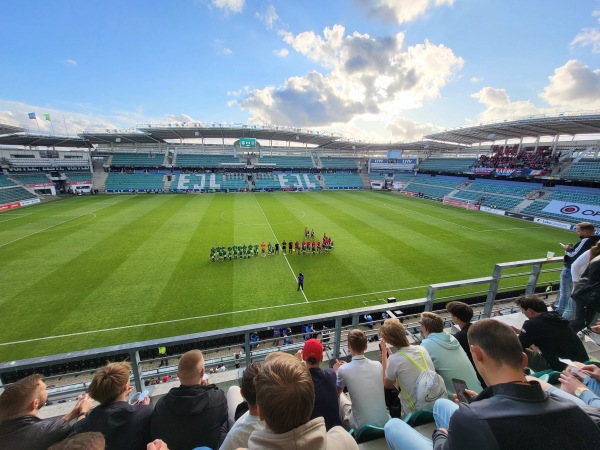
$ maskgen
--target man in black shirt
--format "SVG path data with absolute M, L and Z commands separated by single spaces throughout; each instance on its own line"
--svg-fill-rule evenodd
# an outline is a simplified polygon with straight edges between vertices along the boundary
M 561 317 L 555 312 L 549 312 L 545 303 L 538 295 L 527 295 L 519 297 L 515 302 L 521 309 L 523 313 L 528 319 L 523 325 L 518 335 L 523 348 L 532 360 L 536 357 L 528 348 L 534 344 L 539 350 L 548 367 L 530 367 L 537 371 L 549 368 L 558 371 L 562 371 L 566 365 L 560 362 L 558 358 L 565 358 L 575 361 L 584 362 L 589 359 L 586 351 L 581 341 L 571 327 L 569 321 Z

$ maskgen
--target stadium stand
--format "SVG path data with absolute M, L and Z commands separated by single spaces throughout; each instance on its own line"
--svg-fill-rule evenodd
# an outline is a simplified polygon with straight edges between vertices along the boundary
M 431 157 L 424 160 L 418 167 L 419 171 L 443 172 L 450 173 L 463 173 L 469 170 L 478 159 L 472 158 L 433 158 Z
M 8 187 L 15 186 L 17 185 L 10 179 L 5 175 L 0 175 L 0 188 L 4 187 Z
M 364 185 L 363 181 L 359 174 L 355 173 L 349 173 L 338 172 L 334 173 L 329 173 L 323 174 L 323 179 L 325 184 L 328 189 L 362 189 Z
M 27 173 L 10 173 L 10 177 L 11 177 L 20 183 L 24 185 L 28 185 L 45 184 L 51 183 L 51 181 L 45 173 L 39 172 L 31 172 Z
M 465 189 L 471 191 L 483 192 L 493 194 L 502 194 L 523 197 L 533 190 L 539 190 L 544 186 L 540 183 L 530 183 L 499 180 L 489 180 L 477 179 L 470 186 Z
M 67 172 L 66 174 L 68 179 L 72 181 L 79 182 L 92 181 L 93 175 L 91 172 Z
M 112 158 L 111 165 L 114 167 L 120 167 L 141 168 L 145 167 L 149 168 L 154 167 L 159 167 L 164 165 L 164 155 L 161 153 L 115 153 Z
M 295 189 L 302 190 L 318 190 L 322 189 L 319 181 L 315 175 L 311 173 L 306 173 L 286 172 L 284 173 L 257 173 L 255 177 L 255 182 L 254 184 L 255 190 L 291 190 Z
M 422 174 L 419 174 L 406 186 L 404 190 L 418 195 L 432 198 L 441 199 L 446 196 L 447 196 L 461 184 L 468 180 L 466 178 L 458 177 L 431 176 Z
M 561 175 L 563 178 L 571 180 L 585 180 L 596 181 L 600 180 L 600 159 L 584 158 L 575 163 Z
M 310 157 L 288 156 L 263 156 L 258 159 L 257 164 L 275 164 L 275 168 L 282 169 L 310 169 L 314 168 L 313 159 Z
M 137 174 L 110 172 L 106 180 L 105 186 L 106 192 L 115 192 L 148 191 L 163 190 L 164 183 L 162 174 L 153 174 L 149 173 L 145 174 Z
M 325 157 L 321 156 L 320 158 L 321 164 L 323 169 L 357 169 L 357 163 L 356 159 L 352 158 L 334 157 Z
M 8 187 L 0 189 L 0 204 L 6 204 L 19 201 L 37 198 L 36 194 L 33 194 L 26 189 L 20 186 L 16 186 L 14 187 Z
M 188 154 L 178 153 L 174 159 L 173 166 L 184 169 L 185 168 L 205 169 L 208 168 L 218 168 L 223 163 L 240 163 L 240 159 L 231 155 L 210 155 Z

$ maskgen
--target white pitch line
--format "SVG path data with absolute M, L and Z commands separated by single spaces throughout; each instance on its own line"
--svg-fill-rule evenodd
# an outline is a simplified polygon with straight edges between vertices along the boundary
M 281 305 L 274 305 L 243 310 L 197 316 L 146 323 L 107 328 L 103 329 L 86 331 L 73 333 L 36 338 L 0 343 L 0 347 L 12 345 L 64 338 L 78 336 L 88 335 L 106 332 L 145 327 L 149 326 L 169 324 L 173 323 L 224 316 L 232 314 L 242 314 L 265 310 L 287 308 L 295 306 L 302 306 L 304 303 L 290 303 Z M 409 288 L 404 288 L 361 294 L 352 295 L 311 301 L 310 303 L 319 303 L 342 299 L 365 296 L 380 293 L 397 292 L 414 289 L 422 288 L 428 286 L 417 286 Z
M 95 210 L 64 221 L 59 223 L 37 231 L 3 244 L 0 244 L 0 248 L 11 244 L 48 230 L 69 222 L 85 216 L 90 214 L 94 214 L 95 212 L 110 206 L 112 206 L 118 202 L 113 203 L 102 207 Z
M 477 232 L 485 232 L 504 231 L 512 230 L 529 229 L 536 229 L 543 228 L 540 226 L 535 226 L 533 227 L 521 227 L 505 228 L 491 229 L 485 230 L 481 230 Z
M 279 242 L 265 213 L 257 199 L 255 194 L 253 194 L 254 198 L 260 209 L 274 237 L 276 242 L 279 243 Z M 294 279 L 295 280 L 297 280 L 296 275 L 290 264 L 286 254 L 284 254 L 285 261 L 286 261 Z M 310 303 L 309 302 L 305 294 L 303 288 L 301 291 L 306 303 Z

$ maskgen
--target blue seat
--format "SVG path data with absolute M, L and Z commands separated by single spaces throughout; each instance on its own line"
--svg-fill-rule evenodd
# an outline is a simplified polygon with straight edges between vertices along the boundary
M 402 420 L 406 423 L 412 427 L 414 427 L 425 424 L 433 422 L 434 420 L 433 412 L 428 410 L 419 410 L 410 413 Z

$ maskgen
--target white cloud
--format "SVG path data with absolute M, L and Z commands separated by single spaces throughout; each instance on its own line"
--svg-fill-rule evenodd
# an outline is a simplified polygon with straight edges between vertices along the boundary
M 489 87 L 485 87 L 470 96 L 476 99 L 485 106 L 485 110 L 478 116 L 478 121 L 481 122 L 495 121 L 504 119 L 508 119 L 547 112 L 551 112 L 551 109 L 541 109 L 537 107 L 529 101 L 520 101 L 512 102 L 509 96 L 505 89 L 501 89 Z
M 555 69 L 554 74 L 549 77 L 550 84 L 546 86 L 539 96 L 551 105 L 559 107 L 563 109 L 596 109 L 600 108 L 600 69 L 592 70 L 588 66 L 577 60 L 570 60 L 563 66 Z
M 169 115 L 162 117 L 148 117 L 141 108 L 129 111 L 123 111 L 117 110 L 106 113 L 98 113 L 93 105 L 81 104 L 72 106 L 83 112 L 76 112 L 47 106 L 27 104 L 28 103 L 0 99 L 0 122 L 6 119 L 17 122 L 33 133 L 38 133 L 38 124 L 40 132 L 61 135 L 74 135 L 84 131 L 96 129 L 100 130 L 127 129 L 133 128 L 138 124 L 157 122 L 195 122 L 191 116 L 185 114 Z M 38 120 L 28 119 L 28 113 L 35 112 Z M 45 120 L 45 114 L 50 114 L 51 121 Z
M 578 34 L 577 34 L 570 44 L 571 47 L 582 46 L 580 47 L 591 46 L 592 53 L 600 53 L 600 29 L 596 28 L 585 28 Z
M 289 50 L 285 48 L 283 48 L 279 50 L 274 50 L 273 53 L 278 56 L 283 57 L 285 57 L 289 55 Z
M 220 39 L 215 39 L 212 44 L 212 46 L 217 54 L 227 56 L 232 54 L 233 52 L 230 48 L 226 47 L 224 41 Z
M 329 72 L 323 73 L 315 70 L 303 76 L 290 77 L 280 87 L 272 86 L 252 90 L 239 98 L 238 105 L 251 113 L 251 123 L 276 123 L 281 125 L 317 127 L 343 123 L 364 114 L 386 114 L 390 117 L 394 117 L 404 110 L 421 106 L 424 101 L 438 97 L 442 88 L 463 65 L 464 61 L 443 45 L 435 45 L 427 41 L 404 49 L 404 36 L 401 32 L 395 36 L 376 39 L 366 34 L 354 33 L 346 36 L 344 26 L 336 25 L 325 29 L 322 36 L 311 32 L 306 32 L 296 35 L 280 31 L 283 40 L 299 53 L 323 66 Z
M 78 64 L 75 60 L 71 59 L 68 59 L 64 61 L 64 64 L 67 66 L 77 66 Z
M 227 13 L 241 13 L 243 9 L 245 4 L 245 0 L 212 0 L 212 5 L 218 8 L 223 10 Z
M 470 78 L 470 81 L 473 83 L 481 83 L 483 80 L 483 78 L 481 77 L 474 76 Z
M 275 7 L 270 3 L 264 13 L 256 13 L 256 17 L 263 22 L 268 30 L 274 29 L 275 24 L 279 19 Z
M 385 126 L 393 139 L 392 140 L 409 142 L 419 140 L 425 135 L 431 134 L 437 131 L 441 128 L 437 127 L 430 123 L 420 123 L 404 117 L 396 117 Z
M 430 8 L 454 4 L 454 0 L 362 0 L 354 0 L 366 10 L 369 16 L 381 18 L 386 22 L 391 22 L 404 23 L 412 21 L 425 14 Z

